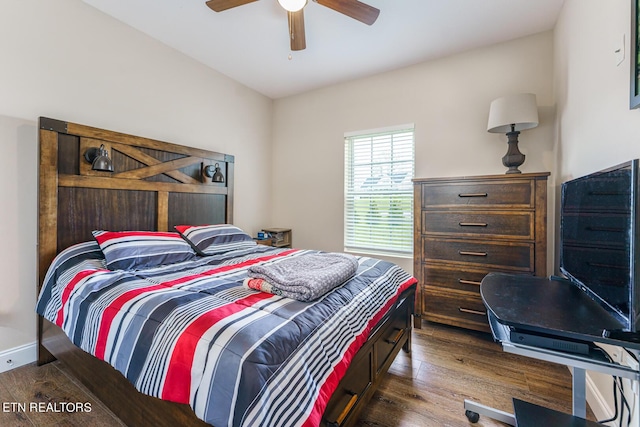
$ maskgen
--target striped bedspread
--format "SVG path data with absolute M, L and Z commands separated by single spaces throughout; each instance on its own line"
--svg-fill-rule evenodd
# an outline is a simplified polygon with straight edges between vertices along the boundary
M 315 251 L 270 248 L 263 245 L 166 266 L 134 271 L 112 271 L 105 268 L 103 255 L 96 243 L 88 242 L 66 249 L 54 260 L 46 276 L 37 304 L 37 312 L 63 329 L 75 345 L 114 366 L 142 393 L 191 406 L 198 417 L 215 426 L 317 426 L 330 397 L 354 356 L 367 339 L 376 323 L 392 308 L 401 292 L 415 283 L 415 279 L 392 263 L 365 257 L 358 257 L 359 266 L 355 277 L 315 301 L 306 303 L 245 288 L 242 283 L 250 266 L 276 263 Z

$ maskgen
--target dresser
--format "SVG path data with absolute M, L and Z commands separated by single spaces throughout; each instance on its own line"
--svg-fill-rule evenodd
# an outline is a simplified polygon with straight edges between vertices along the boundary
M 421 327 L 421 319 L 482 331 L 489 331 L 485 308 L 479 293 L 480 282 L 488 272 L 505 272 L 541 276 L 546 276 L 547 226 L 547 180 L 549 172 L 538 173 L 492 175 L 464 177 L 414 179 L 414 274 L 419 283 L 416 299 L 415 327 Z

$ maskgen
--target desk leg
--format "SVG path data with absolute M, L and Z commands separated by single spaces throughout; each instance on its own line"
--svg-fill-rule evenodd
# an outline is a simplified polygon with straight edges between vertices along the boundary
M 572 410 L 574 415 L 582 418 L 586 418 L 586 372 L 583 368 L 573 367 L 573 385 L 572 383 L 573 391 L 572 390 L 573 397 Z
M 515 415 L 472 401 L 465 399 L 464 404 L 465 414 L 471 423 L 477 423 L 480 415 L 496 420 L 511 426 L 516 426 Z

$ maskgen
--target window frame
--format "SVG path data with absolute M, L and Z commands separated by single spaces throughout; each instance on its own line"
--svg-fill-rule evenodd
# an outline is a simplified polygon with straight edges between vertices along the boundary
M 410 123 L 401 125 L 344 133 L 344 217 L 343 240 L 345 252 L 379 255 L 406 258 L 413 258 L 413 230 L 414 200 L 412 180 L 415 174 L 415 124 Z M 381 222 L 389 221 L 386 225 L 363 227 L 354 223 L 356 201 L 367 203 L 367 199 L 369 204 L 368 212 L 365 216 L 370 226 L 376 217 Z M 366 139 L 370 140 L 371 151 L 368 163 L 361 158 L 359 162 L 354 153 L 356 140 L 361 146 L 366 146 Z M 375 145 L 379 150 L 384 143 L 392 145 L 388 160 L 374 160 L 374 156 L 379 155 L 385 151 L 375 152 Z M 374 166 L 381 170 L 386 170 L 388 174 L 360 173 L 357 179 L 356 168 L 363 169 L 369 167 L 373 170 Z M 362 237 L 358 238 L 358 234 L 362 235 L 364 229 L 368 229 L 372 239 L 365 242 Z M 386 232 L 391 238 L 387 245 L 379 233 L 376 237 L 376 231 Z M 380 209 L 387 201 L 390 205 L 394 203 L 401 208 Z M 410 133 L 410 152 L 407 148 L 407 138 L 400 136 Z M 361 181 L 359 190 L 355 190 L 356 180 Z M 400 232 L 389 232 L 398 225 Z M 398 182 L 396 177 L 401 174 L 405 175 Z M 393 144 L 401 144 L 399 149 L 394 148 Z M 392 160 L 400 154 L 401 160 Z M 366 186 L 370 186 L 370 190 L 362 190 Z M 381 181 L 386 181 L 387 185 L 381 185 Z M 409 151 L 410 159 L 405 158 Z M 401 138 L 394 142 L 394 137 Z M 379 215 L 372 211 L 376 209 Z M 394 173 L 399 170 L 400 174 Z

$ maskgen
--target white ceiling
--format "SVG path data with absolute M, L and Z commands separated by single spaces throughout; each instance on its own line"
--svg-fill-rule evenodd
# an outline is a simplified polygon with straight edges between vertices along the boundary
M 311 1 L 305 6 L 306 50 L 290 53 L 286 13 L 275 0 L 262 0 L 217 13 L 207 7 L 204 0 L 82 0 L 100 10 L 259 92 L 274 99 L 345 81 L 367 76 L 548 30 L 553 28 L 564 0 L 361 0 L 381 10 L 378 20 L 371 27 Z

